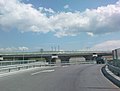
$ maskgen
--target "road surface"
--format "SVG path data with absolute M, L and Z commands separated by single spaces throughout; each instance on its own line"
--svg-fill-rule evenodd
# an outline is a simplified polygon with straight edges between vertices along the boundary
M 120 91 L 120 88 L 117 87 L 108 80 L 103 76 L 100 70 L 102 66 L 103 65 L 89 64 L 82 64 L 80 65 L 75 65 L 67 66 L 52 68 L 41 70 L 40 68 L 33 70 L 25 71 L 17 73 L 12 75 L 8 75 L 3 77 L 0 77 L 0 91 Z

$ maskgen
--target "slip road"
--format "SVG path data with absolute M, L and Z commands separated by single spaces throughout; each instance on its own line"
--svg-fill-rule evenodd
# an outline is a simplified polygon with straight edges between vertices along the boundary
M 0 91 L 120 91 L 120 88 L 117 87 L 104 77 L 100 70 L 102 66 L 103 65 L 89 64 L 83 64 L 79 65 L 73 65 L 65 67 L 59 67 L 43 69 L 30 70 L 17 73 L 12 75 L 8 75 L 3 77 L 0 77 Z

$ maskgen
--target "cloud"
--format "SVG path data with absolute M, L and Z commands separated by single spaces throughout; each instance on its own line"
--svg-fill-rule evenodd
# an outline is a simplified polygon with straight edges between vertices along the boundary
M 22 51 L 28 51 L 30 49 L 27 47 L 22 46 L 24 47 L 10 47 L 4 48 L 0 48 L 0 52 L 9 52 Z
M 110 41 L 106 41 L 102 43 L 96 45 L 91 49 L 102 50 L 110 50 L 110 51 L 115 49 L 120 48 L 120 40 L 108 40 Z
M 46 9 L 48 8 L 39 7 L 40 12 L 45 12 L 43 13 L 47 12 L 45 13 L 49 12 L 47 13 L 53 13 L 54 15 L 55 11 L 52 9 L 50 8 Z
M 56 12 L 50 8 L 48 9 L 43 7 L 39 7 L 39 9 L 34 8 L 32 4 L 26 4 L 24 3 L 20 0 L 0 0 L 0 30 L 11 30 L 15 29 L 20 31 L 23 32 L 37 32 L 46 33 L 50 32 L 54 33 L 54 35 L 58 37 L 69 36 L 75 36 L 83 32 L 84 32 L 91 36 L 102 34 L 113 33 L 111 32 L 116 32 L 120 31 L 120 25 L 119 27 L 120 21 L 120 1 L 119 1 L 114 4 L 109 5 L 105 6 L 98 7 L 97 9 L 86 9 L 86 10 L 82 12 L 78 11 L 72 12 Z M 67 5 L 63 8 L 69 8 L 69 5 Z
M 50 17 L 51 22 L 51 26 L 53 26 L 56 34 L 54 34 L 58 37 L 67 36 L 74 36 L 80 33 L 81 32 L 85 31 L 83 30 L 84 28 L 82 27 L 87 26 L 88 26 L 88 21 L 90 20 L 86 17 L 81 16 L 79 12 L 74 13 L 70 12 L 65 13 L 67 12 L 62 12 L 58 14 L 57 14 L 54 16 Z
M 64 8 L 64 9 L 68 9 L 69 7 L 69 5 L 65 5 Z
M 22 46 L 24 47 L 18 47 L 18 50 L 23 51 L 30 50 L 28 49 L 30 48 L 26 47 Z
M 47 15 L 46 17 L 45 13 L 42 13 L 38 10 L 34 8 L 33 8 L 32 4 L 25 4 L 20 1 L 16 0 L 9 0 L 11 1 L 5 0 L 1 0 L 0 3 L 0 28 L 3 30 L 9 30 L 16 29 L 21 31 L 24 32 L 32 31 L 33 32 L 41 32 L 45 33 L 50 31 L 50 27 L 49 26 L 45 27 L 47 26 L 45 25 L 49 25 Z

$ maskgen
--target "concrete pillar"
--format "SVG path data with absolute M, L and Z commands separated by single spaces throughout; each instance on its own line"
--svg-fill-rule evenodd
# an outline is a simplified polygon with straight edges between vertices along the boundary
M 88 61 L 93 59 L 93 55 L 85 55 L 87 56 L 82 56 L 84 57 L 86 61 Z
M 67 63 L 65 62 L 69 63 L 70 56 L 59 56 L 60 60 L 61 58 L 61 63 Z
M 49 57 L 44 57 L 46 61 L 46 62 L 50 63 L 52 58 L 50 57 L 52 56 L 47 56 Z

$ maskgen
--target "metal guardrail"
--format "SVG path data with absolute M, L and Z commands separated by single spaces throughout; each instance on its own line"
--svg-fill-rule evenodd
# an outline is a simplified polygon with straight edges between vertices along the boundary
M 108 63 L 107 62 L 108 69 L 116 75 L 120 77 L 120 68 L 112 65 Z
M 23 64 L 19 64 L 9 65 L 11 64 L 7 65 L 9 64 L 0 66 L 0 74 L 7 73 L 13 71 L 17 71 L 31 68 L 39 67 L 43 67 L 44 65 L 44 67 L 49 66 L 47 67 L 52 66 L 59 66 L 72 65 L 86 64 L 95 64 L 94 60 L 93 62 L 89 61 L 90 62 L 82 61 L 81 62 L 67 63 L 69 62 L 60 63 L 50 62 L 52 63 L 40 62 L 30 62 L 32 63 L 28 62 Z M 5 63 L 6 62 L 7 63 L 12 61 L 4 61 L 1 63 Z M 18 63 L 19 63 L 19 62 L 18 61 Z
M 36 62 L 35 63 L 23 64 L 14 65 L 0 66 L 0 74 L 9 72 L 14 71 L 24 70 L 25 69 L 37 67 L 48 66 L 55 66 L 55 64 L 42 63 L 38 62 L 40 63 Z
M 111 64 L 116 67 L 119 67 L 120 69 L 120 60 L 116 59 L 118 60 L 113 60 Z
M 0 67 L 3 66 L 11 65 L 24 64 L 36 62 L 36 60 L 17 60 L 13 61 L 0 61 Z

